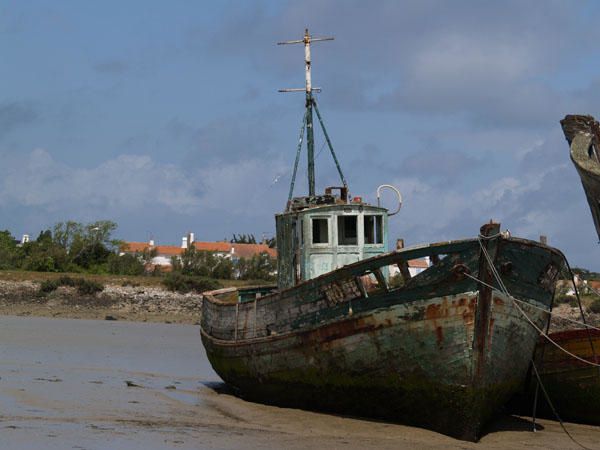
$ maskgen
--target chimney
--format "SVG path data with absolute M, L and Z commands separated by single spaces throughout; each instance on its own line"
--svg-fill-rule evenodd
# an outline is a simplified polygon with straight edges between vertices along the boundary
M 195 239 L 193 231 L 192 233 L 191 231 L 188 235 L 188 244 L 190 244 L 191 245 L 194 241 L 195 243 Z
M 547 236 L 543 235 L 540 235 L 540 243 L 546 245 L 547 245 Z
M 185 237 L 182 237 L 182 241 L 181 248 L 186 249 L 188 248 L 188 240 L 187 236 L 183 236 Z
M 405 244 L 404 243 L 404 239 L 402 238 L 398 239 L 397 238 L 396 245 L 396 249 L 398 250 L 403 249 Z
M 155 245 L 155 241 L 152 239 L 149 240 L 149 245 L 150 247 L 154 247 Z

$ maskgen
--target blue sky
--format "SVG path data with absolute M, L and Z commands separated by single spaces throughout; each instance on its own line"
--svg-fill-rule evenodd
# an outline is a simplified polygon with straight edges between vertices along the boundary
M 302 94 L 278 94 L 277 88 L 303 86 L 303 47 L 274 45 L 277 41 L 300 38 L 306 26 L 315 35 L 334 35 L 336 40 L 313 45 L 313 82 L 324 89 L 317 99 L 353 194 L 374 200 L 377 186 L 386 182 L 398 186 L 404 197 L 403 210 L 391 220 L 390 237 L 402 237 L 410 244 L 474 236 L 482 223 L 494 218 L 516 235 L 536 240 L 542 233 L 576 265 L 600 271 L 600 250 L 581 186 L 558 122 L 567 113 L 585 113 L 600 116 L 599 8 L 593 3 L 544 2 L 342 1 L 270 2 L 126 1 L 39 1 L 4 1 L 0 7 L 0 229 L 35 235 L 58 221 L 111 219 L 118 223 L 117 237 L 127 240 L 153 239 L 163 244 L 177 244 L 184 233 L 192 230 L 201 241 L 228 238 L 234 233 L 274 234 L 274 216 L 285 204 L 303 106 Z M 325 148 L 317 160 L 317 189 L 337 183 L 335 168 Z M 305 165 L 300 168 L 296 193 L 305 192 Z M 323 135 L 316 134 L 316 151 L 323 149 Z

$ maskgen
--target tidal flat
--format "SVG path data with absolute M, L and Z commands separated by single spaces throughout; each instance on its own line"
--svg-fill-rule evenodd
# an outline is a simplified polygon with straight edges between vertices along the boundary
M 0 316 L 0 430 L 3 449 L 263 449 L 296 449 L 315 448 L 348 449 L 448 448 L 477 449 L 485 448 L 560 449 L 581 448 L 564 434 L 557 421 L 539 420 L 542 429 L 535 433 L 531 432 L 531 419 L 505 415 L 494 422 L 479 443 L 462 442 L 427 430 L 402 425 L 272 406 L 248 402 L 233 395 L 212 370 L 202 347 L 198 326 L 191 325 Z M 600 428 L 575 424 L 566 424 L 569 431 L 581 444 L 589 448 L 600 448 Z

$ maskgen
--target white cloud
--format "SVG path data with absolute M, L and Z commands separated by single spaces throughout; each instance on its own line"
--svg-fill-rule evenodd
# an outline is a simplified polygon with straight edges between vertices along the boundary
M 123 155 L 107 161 L 94 168 L 78 168 L 56 161 L 45 149 L 35 149 L 18 166 L 4 168 L 3 180 L 0 186 L 0 204 L 6 206 L 12 204 L 35 208 L 42 208 L 49 211 L 83 209 L 105 211 L 112 209 L 136 209 L 153 206 L 163 207 L 178 212 L 199 206 L 200 199 L 195 191 L 195 184 L 173 165 L 158 165 L 149 156 Z
M 436 40 L 425 46 L 414 56 L 413 64 L 407 65 L 413 79 L 428 85 L 437 84 L 460 86 L 470 85 L 474 82 L 480 83 L 484 80 L 488 83 L 495 81 L 505 81 L 514 80 L 531 73 L 537 68 L 538 56 L 536 52 L 522 43 L 518 43 L 513 40 L 481 38 L 475 39 L 465 33 L 440 36 Z
M 0 184 L 0 206 L 10 206 L 18 205 L 53 212 L 92 211 L 102 216 L 124 211 L 154 211 L 158 214 L 173 213 L 194 216 L 207 209 L 220 210 L 225 214 L 257 214 L 271 208 L 273 197 L 266 202 L 264 198 L 278 191 L 270 187 L 274 174 L 281 171 L 281 164 L 275 161 L 267 162 L 248 160 L 232 163 L 216 163 L 211 166 L 204 166 L 192 172 L 186 171 L 172 164 L 161 164 L 154 161 L 149 156 L 121 155 L 92 168 L 78 168 L 56 161 L 45 149 L 35 149 L 20 164 L 0 170 L 2 177 Z

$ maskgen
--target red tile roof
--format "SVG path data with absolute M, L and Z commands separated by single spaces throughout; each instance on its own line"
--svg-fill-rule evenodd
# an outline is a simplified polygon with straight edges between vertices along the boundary
M 145 242 L 126 242 L 120 247 L 121 251 L 126 252 L 134 253 L 138 252 L 142 252 L 148 248 L 149 244 Z
M 234 249 L 234 255 L 243 258 L 248 258 L 254 255 L 263 253 L 267 253 L 270 257 L 275 258 L 277 257 L 277 250 L 270 248 L 264 244 L 231 244 Z
M 417 259 L 413 259 L 408 261 L 408 266 L 410 267 L 417 268 L 421 268 L 425 269 L 429 267 L 429 266 L 428 262 L 426 258 L 421 258 Z
M 207 251 L 221 253 L 230 253 L 233 248 L 233 255 L 240 258 L 248 258 L 261 253 L 266 253 L 273 258 L 277 258 L 277 251 L 264 244 L 246 244 L 223 242 L 193 242 L 194 247 L 200 251 Z M 150 248 L 150 244 L 143 242 L 125 242 L 121 248 L 121 251 L 131 253 L 140 253 Z M 164 246 L 160 245 L 154 247 L 158 255 L 169 256 L 174 256 L 182 254 L 184 249 L 177 246 Z
M 233 244 L 226 242 L 193 242 L 193 244 L 197 250 L 202 251 L 220 252 L 229 253 Z
M 184 250 L 183 248 L 176 246 L 157 246 L 156 245 L 157 255 L 170 256 L 176 256 L 182 254 Z
M 596 290 L 600 290 L 600 281 L 594 280 L 588 280 L 588 286 Z M 569 282 L 571 282 L 570 279 Z

